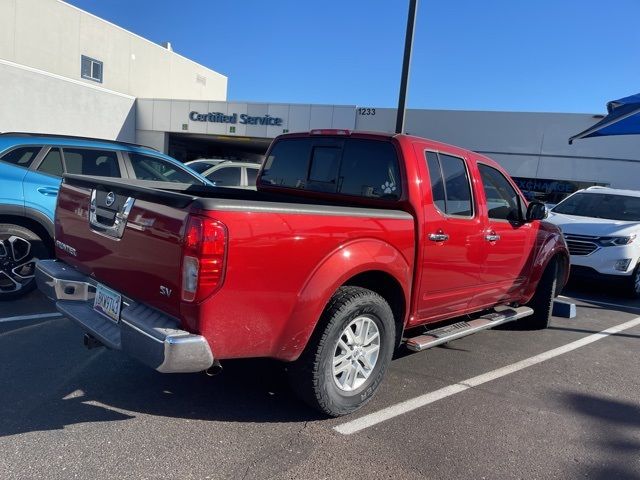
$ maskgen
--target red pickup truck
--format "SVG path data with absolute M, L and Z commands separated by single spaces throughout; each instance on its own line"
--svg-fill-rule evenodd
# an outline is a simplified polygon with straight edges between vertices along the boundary
M 413 136 L 331 130 L 322 130 L 283 135 L 273 141 L 257 180 L 257 191 L 178 185 L 154 189 L 106 178 L 66 175 L 59 194 L 55 225 L 56 259 L 38 262 L 37 284 L 64 315 L 78 323 L 86 332 L 85 343 L 122 350 L 161 372 L 219 371 L 221 359 L 269 357 L 289 362 L 293 388 L 311 405 L 333 416 L 350 413 L 372 399 L 395 350 L 401 344 L 418 351 L 515 319 L 528 328 L 544 328 L 548 325 L 553 299 L 569 275 L 569 254 L 559 229 L 543 221 L 546 211 L 540 202 L 527 203 L 508 175 L 494 161 L 473 152 Z

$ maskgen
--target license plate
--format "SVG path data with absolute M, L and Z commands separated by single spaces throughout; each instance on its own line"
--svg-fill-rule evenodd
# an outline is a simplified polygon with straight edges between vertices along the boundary
M 98 283 L 96 293 L 93 309 L 117 323 L 119 320 L 121 304 L 121 295 Z

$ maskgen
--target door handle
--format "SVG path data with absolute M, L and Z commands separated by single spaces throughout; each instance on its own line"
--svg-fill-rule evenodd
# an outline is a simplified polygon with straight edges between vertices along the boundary
M 428 236 L 429 240 L 436 242 L 443 242 L 448 240 L 449 239 L 449 235 L 441 231 L 439 231 L 435 233 L 430 233 Z
M 485 240 L 489 242 L 495 242 L 501 239 L 500 235 L 495 233 L 496 232 L 490 232 L 485 235 Z
M 37 191 L 43 195 L 48 196 L 57 196 L 58 190 L 58 189 L 50 187 L 39 187 L 41 188 L 37 188 Z

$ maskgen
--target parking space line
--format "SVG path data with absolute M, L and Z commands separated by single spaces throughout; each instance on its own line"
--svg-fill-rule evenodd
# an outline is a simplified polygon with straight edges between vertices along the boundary
M 555 348 L 512 364 L 445 387 L 440 389 L 391 406 L 334 427 L 335 431 L 344 435 L 349 435 L 360 431 L 450 396 L 532 366 L 553 358 L 562 355 L 600 340 L 609 336 L 640 325 L 640 316 L 631 320 L 585 337 L 560 347 Z
M 562 295 L 559 295 L 558 298 L 566 299 L 567 300 L 578 301 L 587 303 L 591 303 L 605 306 L 621 308 L 632 310 L 636 310 L 640 311 L 640 307 L 630 306 L 628 305 L 605 302 L 597 300 L 588 299 L 577 297 L 570 297 Z
M 28 315 L 23 315 L 1 318 L 0 319 L 0 323 L 8 322 L 21 321 L 40 319 L 49 318 L 53 318 L 62 317 L 62 314 L 58 312 L 50 312 L 52 313 L 47 313 Z

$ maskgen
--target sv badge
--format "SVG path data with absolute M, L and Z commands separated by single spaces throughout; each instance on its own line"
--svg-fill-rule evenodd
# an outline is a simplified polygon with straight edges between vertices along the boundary
M 165 286 L 160 285 L 160 293 L 162 296 L 169 297 L 171 296 L 172 290 Z

